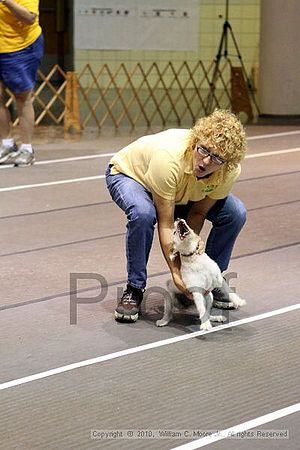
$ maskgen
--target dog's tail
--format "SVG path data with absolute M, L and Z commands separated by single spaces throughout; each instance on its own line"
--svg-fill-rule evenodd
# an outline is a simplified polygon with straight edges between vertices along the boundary
M 238 307 L 242 307 L 246 305 L 246 301 L 245 300 L 240 298 L 236 293 L 229 293 L 229 301 L 233 303 L 233 306 L 237 309 Z

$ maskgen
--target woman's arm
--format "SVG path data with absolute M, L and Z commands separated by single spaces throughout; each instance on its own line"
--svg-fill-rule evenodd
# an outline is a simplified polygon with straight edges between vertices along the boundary
M 174 202 L 164 199 L 156 194 L 153 194 L 154 203 L 157 211 L 158 225 L 158 231 L 160 244 L 163 254 L 168 265 L 173 278 L 173 280 L 179 290 L 183 292 L 186 296 L 192 299 L 192 297 L 182 280 L 180 270 L 180 259 L 178 256 L 173 262 L 170 258 L 170 252 L 172 245 L 173 238 L 174 218 L 174 209 L 175 207 Z
M 28 25 L 32 25 L 33 24 L 35 20 L 37 15 L 26 8 L 17 3 L 13 0 L 0 0 L 0 3 L 3 3 L 11 12 L 18 20 Z
M 217 201 L 208 197 L 206 197 L 202 200 L 194 203 L 189 212 L 187 216 L 187 222 L 190 227 L 198 234 L 199 234 L 203 226 L 203 224 L 207 214 L 212 207 L 216 202 Z

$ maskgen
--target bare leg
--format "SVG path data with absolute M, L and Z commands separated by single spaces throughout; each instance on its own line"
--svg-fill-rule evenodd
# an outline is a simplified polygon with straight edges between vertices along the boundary
M 4 94 L 4 87 L 2 82 L 0 80 L 0 138 L 3 139 L 10 137 L 10 115 L 8 110 L 5 105 Z
M 19 118 L 20 136 L 21 143 L 26 144 L 31 144 L 33 136 L 34 124 L 34 110 L 32 102 L 32 90 L 23 93 L 15 94 Z

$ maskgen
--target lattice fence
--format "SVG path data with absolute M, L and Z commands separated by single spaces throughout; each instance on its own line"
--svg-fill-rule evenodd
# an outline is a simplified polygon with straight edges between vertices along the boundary
M 150 127 L 155 126 L 167 127 L 172 126 L 192 126 L 197 119 L 218 107 L 233 109 L 232 68 L 230 60 L 226 59 L 223 64 L 219 66 L 216 81 L 213 87 L 211 83 L 214 69 L 214 62 L 207 67 L 200 61 L 193 63 L 189 63 L 185 61 L 178 65 L 171 62 L 162 65 L 155 62 L 149 65 L 138 63 L 132 65 L 123 63 L 113 69 L 109 64 L 103 64 L 96 73 L 88 63 L 79 73 L 65 72 L 56 64 L 46 76 L 39 70 L 38 81 L 34 94 L 34 104 L 36 116 L 36 125 L 65 125 L 66 130 L 74 126 L 77 132 L 86 127 L 97 127 L 101 129 L 106 126 L 115 128 L 126 127 L 134 128 L 140 126 Z M 11 92 L 7 90 L 7 105 L 12 111 L 14 126 L 19 122 L 13 105 L 13 97 Z M 245 101 L 249 103 L 249 97 Z

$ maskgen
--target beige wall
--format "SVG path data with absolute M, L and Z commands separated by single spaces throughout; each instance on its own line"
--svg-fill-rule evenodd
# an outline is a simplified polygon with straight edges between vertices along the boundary
M 299 22 L 300 14 L 300 0 L 263 0 L 261 12 L 261 41 L 259 82 L 260 96 L 260 108 L 262 114 L 271 115 L 299 115 L 300 111 L 300 86 L 299 82 L 300 64 L 299 54 L 300 30 Z
M 129 51 L 85 50 L 75 49 L 75 69 L 78 73 L 88 62 L 96 72 L 102 64 L 107 63 L 114 69 L 122 62 L 129 66 L 134 65 L 137 61 L 146 64 L 156 62 L 164 64 L 166 62 L 170 61 L 179 66 L 183 60 L 191 62 L 201 59 L 207 65 L 215 58 L 222 32 L 225 15 L 225 0 L 199 0 L 199 46 L 198 51 L 194 52 L 158 51 Z M 241 54 L 248 73 L 250 73 L 253 68 L 257 68 L 258 60 L 259 29 L 260 17 L 260 0 L 230 0 L 229 11 L 229 22 L 232 28 Z M 228 47 L 233 62 L 239 61 L 236 58 L 236 51 L 232 44 L 231 38 L 229 36 Z M 146 2 L 148 0 L 139 0 Z

